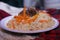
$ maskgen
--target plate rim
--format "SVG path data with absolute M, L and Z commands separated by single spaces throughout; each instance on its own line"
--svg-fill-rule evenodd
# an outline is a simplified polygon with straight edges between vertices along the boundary
M 52 17 L 52 18 L 56 22 L 54 26 L 52 26 L 52 28 L 49 28 L 45 30 L 36 30 L 36 31 L 18 31 L 18 30 L 12 30 L 12 29 L 5 27 L 6 25 L 3 25 L 3 21 L 7 22 L 5 20 L 8 19 L 7 21 L 8 21 L 13 18 L 14 16 L 9 16 L 2 19 L 0 22 L 0 25 L 2 29 L 7 30 L 7 31 L 16 32 L 16 33 L 40 33 L 40 32 L 46 32 L 46 31 L 49 31 L 54 29 L 57 28 L 59 24 L 59 21 L 57 19 Z M 10 18 L 10 19 L 7 18 Z M 55 26 L 55 27 L 54 27 Z

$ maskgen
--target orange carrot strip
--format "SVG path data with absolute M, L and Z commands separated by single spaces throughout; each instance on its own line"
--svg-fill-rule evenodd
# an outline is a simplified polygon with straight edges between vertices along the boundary
M 13 20 L 12 23 L 12 28 L 15 29 L 15 26 Z
M 39 20 L 39 22 L 49 22 L 46 20 Z

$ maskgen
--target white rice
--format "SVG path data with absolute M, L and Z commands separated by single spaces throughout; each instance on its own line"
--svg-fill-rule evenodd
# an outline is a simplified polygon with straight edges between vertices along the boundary
M 26 31 L 32 31 L 39 30 L 43 30 L 49 28 L 51 28 L 55 23 L 53 19 L 51 18 L 53 17 L 51 17 L 46 14 L 39 13 L 39 15 L 37 19 L 33 22 L 31 24 L 25 23 L 27 24 L 23 24 L 21 21 L 20 24 L 17 24 L 17 23 L 14 18 L 7 23 L 8 24 L 7 27 L 11 29 L 15 30 L 19 30 Z M 44 22 L 42 23 L 38 21 L 43 19 L 44 20 L 48 20 L 48 22 Z M 11 21 L 14 21 L 15 28 L 14 29 L 12 28 L 12 24 Z

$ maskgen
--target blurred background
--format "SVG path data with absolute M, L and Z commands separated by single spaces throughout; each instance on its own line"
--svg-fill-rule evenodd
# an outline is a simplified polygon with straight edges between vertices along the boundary
M 9 5 L 17 7 L 23 7 L 23 0 L 0 0 L 0 2 L 3 2 L 8 4 Z
M 60 0 L 0 0 L 0 9 L 2 9 L 12 14 L 13 13 L 14 14 L 15 13 L 16 14 L 20 12 L 21 8 L 25 7 L 24 6 L 24 5 L 28 8 L 33 7 L 31 8 L 36 8 L 38 10 L 47 10 L 51 12 L 53 11 L 53 15 L 55 13 L 56 15 L 57 12 L 60 13 L 59 10 L 60 12 Z
M 15 7 L 23 7 L 24 3 L 27 7 L 29 7 L 33 6 L 34 8 L 34 6 L 41 9 L 41 8 L 45 8 L 45 9 L 49 8 L 53 8 L 60 9 L 60 0 L 0 0 L 0 2 L 3 2 Z

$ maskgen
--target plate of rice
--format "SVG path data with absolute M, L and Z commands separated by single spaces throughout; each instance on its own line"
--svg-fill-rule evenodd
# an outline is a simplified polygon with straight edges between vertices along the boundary
M 12 32 L 23 33 L 36 33 L 49 31 L 54 29 L 58 27 L 59 23 L 58 20 L 50 16 L 48 13 L 39 11 L 38 13 L 31 17 L 29 15 L 23 14 L 16 16 L 9 16 L 3 19 L 2 18 L 0 25 L 1 23 L 1 28 Z

